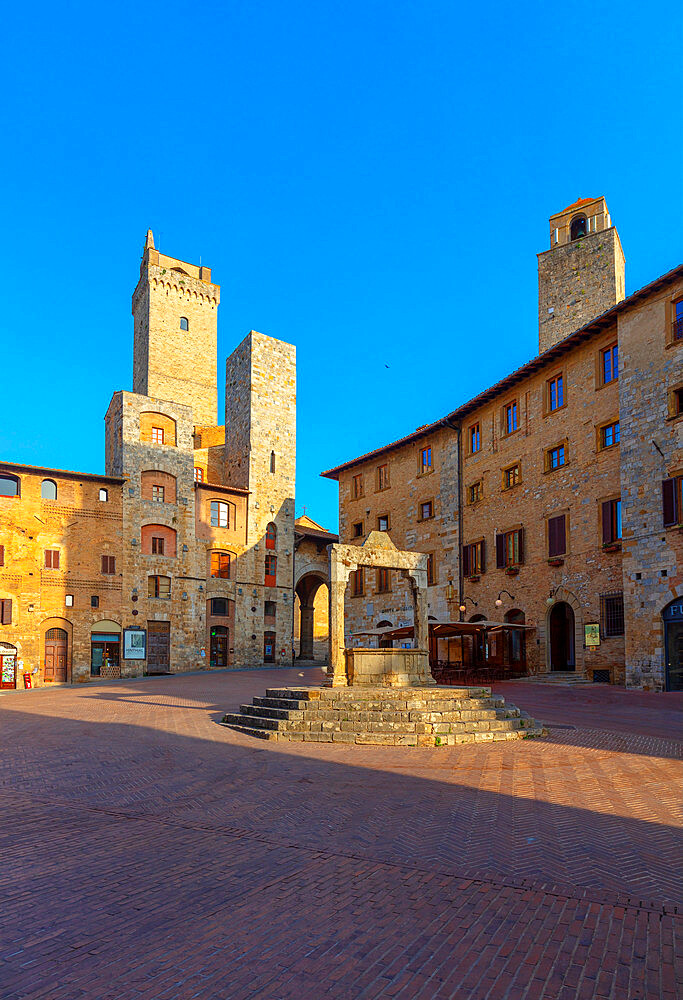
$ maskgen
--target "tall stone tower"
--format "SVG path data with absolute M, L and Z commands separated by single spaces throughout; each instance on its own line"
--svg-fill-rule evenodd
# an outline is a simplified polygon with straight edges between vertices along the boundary
M 263 601 L 269 605 L 280 658 L 283 649 L 289 658 L 293 636 L 294 593 L 293 588 L 294 520 L 296 449 L 296 350 L 294 346 L 252 330 L 226 361 L 225 477 L 230 486 L 250 490 L 247 550 L 241 579 L 253 581 L 253 604 L 244 609 L 242 621 L 237 622 L 237 633 L 257 635 L 263 628 Z M 247 648 L 236 651 L 247 657 Z
M 549 218 L 550 249 L 538 254 L 539 310 L 539 354 L 543 352 L 625 298 L 624 281 L 625 261 L 616 227 L 612 225 L 604 196 L 596 199 L 583 198 Z
M 211 270 L 206 267 L 193 265 L 165 255 L 155 249 L 153 235 L 150 229 L 147 234 L 138 283 L 133 295 L 132 308 L 134 319 L 134 358 L 133 391 L 141 395 L 172 401 L 192 408 L 194 424 L 213 426 L 217 425 L 217 315 L 221 288 L 211 282 Z

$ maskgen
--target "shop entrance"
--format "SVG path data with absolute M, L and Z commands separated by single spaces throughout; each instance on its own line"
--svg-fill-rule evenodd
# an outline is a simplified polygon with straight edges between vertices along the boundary
M 170 622 L 148 621 L 147 674 L 161 674 L 170 672 Z
M 683 598 L 679 598 L 668 605 L 663 612 L 665 635 L 666 676 L 665 683 L 666 690 L 673 691 L 683 691 Z
M 16 689 L 16 647 L 2 642 L 0 645 L 0 689 Z
M 228 666 L 228 631 L 227 627 L 221 626 L 213 626 L 210 631 L 210 667 L 224 667 Z
M 550 670 L 555 671 L 575 671 L 575 621 L 573 609 L 567 602 L 558 602 L 552 608 L 549 615 L 550 653 Z
M 101 676 L 104 669 L 118 668 L 120 664 L 120 635 L 113 633 L 93 633 L 91 637 L 91 676 Z
M 68 642 L 67 632 L 60 628 L 50 628 L 45 635 L 45 652 L 44 681 L 49 682 L 65 683 L 67 679 L 67 664 Z
M 264 633 L 264 662 L 275 662 L 275 651 L 276 633 L 268 631 Z

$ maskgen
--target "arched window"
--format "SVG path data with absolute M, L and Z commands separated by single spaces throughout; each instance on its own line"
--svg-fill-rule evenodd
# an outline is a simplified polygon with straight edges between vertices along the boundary
M 210 522 L 212 527 L 227 527 L 225 528 L 235 527 L 235 509 L 233 503 L 215 500 L 210 501 Z
M 176 557 L 177 537 L 175 530 L 163 524 L 146 524 L 141 527 L 141 550 L 143 555 L 152 555 Z
M 266 549 L 276 549 L 277 531 L 277 527 L 272 521 L 267 525 L 266 532 Z
M 268 553 L 265 558 L 265 586 L 276 586 L 277 556 Z
M 104 488 L 103 488 L 99 490 L 99 501 L 103 502 L 107 502 L 108 500 L 108 490 Z
M 571 223 L 570 230 L 570 239 L 573 241 L 586 235 L 587 227 L 586 217 L 582 215 L 574 218 Z
M 41 498 L 47 500 L 57 500 L 57 484 L 52 480 L 46 479 L 42 481 L 41 488 Z
M 231 579 L 231 552 L 215 551 L 210 553 L 210 575 L 212 578 Z
M 181 317 L 180 320 L 180 329 L 184 331 L 188 331 L 189 329 L 189 323 L 187 318 L 185 317 Z
M 18 477 L 6 475 L 0 475 L 0 496 L 9 497 L 18 497 L 20 494 L 20 481 Z
M 270 460 L 270 471 L 271 473 L 275 473 L 276 464 L 275 453 L 274 451 L 271 451 Z

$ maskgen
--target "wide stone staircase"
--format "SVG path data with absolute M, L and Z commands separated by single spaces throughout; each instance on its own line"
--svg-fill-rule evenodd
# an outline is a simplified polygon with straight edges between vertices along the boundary
M 437 687 L 427 688 L 331 688 L 311 687 L 267 689 L 264 697 L 254 697 L 252 705 L 241 705 L 239 713 L 226 713 L 221 724 L 260 739 L 400 746 L 436 747 L 543 736 L 547 732 L 532 719 L 499 696 L 492 697 L 490 687 Z

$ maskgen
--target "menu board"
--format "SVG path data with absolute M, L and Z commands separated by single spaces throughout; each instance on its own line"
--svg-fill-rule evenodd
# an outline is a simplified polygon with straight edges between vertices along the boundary
M 584 625 L 585 633 L 585 645 L 587 648 L 600 646 L 600 627 L 599 623 L 589 623 Z

